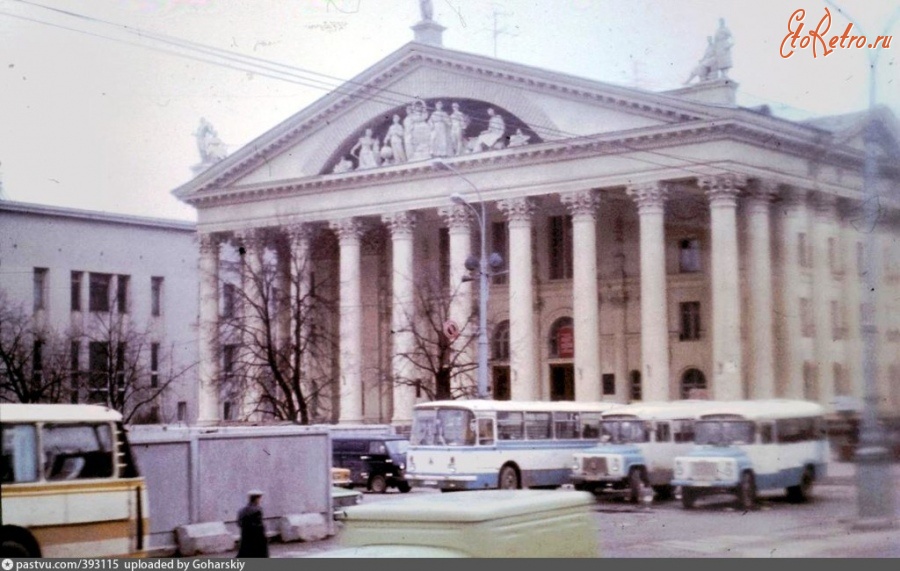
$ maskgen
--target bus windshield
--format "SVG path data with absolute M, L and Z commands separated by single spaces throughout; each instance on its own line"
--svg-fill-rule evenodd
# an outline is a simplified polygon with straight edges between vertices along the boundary
M 737 421 L 733 420 L 723 421 L 719 420 L 713 421 L 703 420 L 695 424 L 695 444 L 724 446 L 734 444 L 749 444 L 754 442 L 755 437 L 754 423 L 749 421 Z
M 604 420 L 601 424 L 601 441 L 613 443 L 638 443 L 647 442 L 649 435 L 644 421 L 636 420 Z
M 475 444 L 474 423 L 474 416 L 472 412 L 467 410 L 450 408 L 432 409 L 422 408 L 414 412 L 413 424 L 410 442 L 411 446 L 427 446 L 431 445 L 444 446 L 470 446 Z
M 408 450 L 409 444 L 409 440 L 387 440 L 385 443 L 389 451 L 393 454 L 406 454 Z

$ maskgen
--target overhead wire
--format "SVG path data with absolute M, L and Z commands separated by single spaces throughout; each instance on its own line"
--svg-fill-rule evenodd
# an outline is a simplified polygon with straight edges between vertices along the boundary
M 210 46 L 164 34 L 160 34 L 45 5 L 27 0 L 11 0 L 18 3 L 47 10 L 87 22 L 114 27 L 141 38 L 200 53 L 203 57 L 168 48 L 128 40 L 20 15 L 0 11 L 0 14 L 48 26 L 157 51 L 200 62 L 215 65 L 308 87 L 397 107 L 409 104 L 417 96 L 386 88 L 377 88 L 373 94 L 371 84 L 352 79 L 344 79 L 295 66 Z M 699 161 L 666 153 L 656 149 L 642 149 L 621 141 L 610 142 L 629 151 L 639 152 L 677 161 L 682 164 L 654 161 L 644 157 L 630 157 L 635 160 L 656 166 L 681 170 L 694 175 L 703 175 L 707 172 L 693 170 L 688 166 L 701 167 L 710 165 L 711 161 Z M 538 135 L 563 138 L 570 142 L 585 141 L 596 138 L 598 134 L 581 135 L 545 125 L 528 124 L 529 128 Z M 486 119 L 469 117 L 470 122 L 483 125 L 488 124 Z

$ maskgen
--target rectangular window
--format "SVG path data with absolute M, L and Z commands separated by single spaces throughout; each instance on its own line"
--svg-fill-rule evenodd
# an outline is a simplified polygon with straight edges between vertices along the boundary
M 228 421 L 233 420 L 233 404 L 229 401 L 223 402 L 223 420 Z
M 159 385 L 159 361 L 160 343 L 151 343 L 150 360 L 150 384 L 151 388 L 157 388 Z
M 125 388 L 126 366 L 126 345 L 123 343 L 119 343 L 116 348 L 115 375 L 116 383 L 116 387 L 119 393 L 120 398 L 124 394 Z
M 72 341 L 70 347 L 70 380 L 72 391 L 77 393 L 78 388 L 80 384 L 80 343 L 77 341 Z
M 833 237 L 828 237 L 828 250 L 829 266 L 832 273 L 837 274 L 841 273 L 843 270 L 841 266 L 841 261 L 836 239 Z
M 118 275 L 116 281 L 117 285 L 116 292 L 116 307 L 118 312 L 122 314 L 128 313 L 129 299 L 129 288 L 130 276 L 126 275 Z
M 234 318 L 236 315 L 236 286 L 228 282 L 223 283 L 222 316 L 224 318 Z
M 107 402 L 107 395 L 109 381 L 108 377 L 110 366 L 109 347 L 108 343 L 102 342 L 90 342 L 88 347 L 89 351 L 89 391 L 92 402 L 99 402 L 103 403 Z
M 71 312 L 78 312 L 82 311 L 82 290 L 83 272 L 77 271 L 71 271 Z
M 680 331 L 679 340 L 684 341 L 699 340 L 701 336 L 700 302 L 695 301 L 691 302 L 684 302 L 679 304 L 680 314 Z
M 89 279 L 89 310 L 92 312 L 108 312 L 110 309 L 110 289 L 112 276 L 109 274 L 101 274 L 91 273 Z
M 607 373 L 602 375 L 602 385 L 603 395 L 615 395 L 615 375 L 611 373 Z
M 845 338 L 847 333 L 844 322 L 843 310 L 839 301 L 837 300 L 831 300 L 831 316 L 833 336 L 833 340 L 841 340 Z
M 864 244 L 861 242 L 856 242 L 856 251 L 857 273 L 861 276 L 865 274 L 866 270 L 865 257 Z
M 492 252 L 499 254 L 502 258 L 505 266 L 509 258 L 508 253 L 508 234 L 506 222 L 493 222 L 491 227 L 492 235 Z M 497 284 L 507 284 L 507 273 L 501 273 L 492 276 L 492 283 Z M 504 269 L 500 267 L 500 272 Z
M 554 216 L 549 218 L 549 280 L 571 279 L 573 270 L 572 216 L 568 215 L 563 216 Z
M 0 481 L 4 484 L 16 482 L 33 482 L 37 480 L 39 469 L 37 443 L 37 430 L 34 425 L 22 424 L 4 424 L 2 431 L 2 468 L 0 472 Z
M 808 298 L 800 298 L 800 305 L 801 331 L 803 337 L 811 337 L 815 335 L 815 325 L 812 307 L 812 301 Z
M 41 340 L 35 340 L 33 343 L 32 358 L 32 381 L 38 385 L 43 381 L 43 348 L 44 342 Z
M 501 440 L 523 440 L 523 414 L 520 412 L 509 412 L 497 411 L 497 424 L 498 438 Z
M 237 354 L 237 345 L 223 345 L 223 373 L 226 378 L 231 376 L 234 374 Z
M 45 310 L 47 305 L 47 294 L 48 268 L 34 268 L 33 273 L 33 307 L 34 311 Z
M 555 434 L 555 439 L 579 439 L 578 426 L 578 413 L 556 412 L 553 413 Z
M 162 277 L 151 277 L 151 315 L 155 317 L 161 315 L 162 306 L 163 284 L 164 281 Z
M 440 278 L 442 286 L 449 284 L 450 278 L 450 243 L 449 228 L 440 228 L 438 234 L 439 264 Z M 453 287 L 455 287 L 459 284 L 454 284 Z
M 694 441 L 694 424 L 692 420 L 675 420 L 672 422 L 673 428 L 673 438 L 674 442 L 685 443 Z
M 669 442 L 671 439 L 671 428 L 668 422 L 659 422 L 656 424 L 655 437 L 655 442 Z
M 177 404 L 177 422 L 186 422 L 187 418 L 187 401 L 179 401 Z
M 41 436 L 42 452 L 45 459 L 45 476 L 47 480 L 62 480 L 108 478 L 114 477 L 114 456 L 112 432 L 108 424 L 45 424 Z
M 701 271 L 701 260 L 700 241 L 695 239 L 680 240 L 679 247 L 679 262 L 680 272 L 685 273 L 695 273 Z
M 552 433 L 551 414 L 548 412 L 525 412 L 525 424 L 526 438 L 529 440 L 546 440 L 552 438 Z

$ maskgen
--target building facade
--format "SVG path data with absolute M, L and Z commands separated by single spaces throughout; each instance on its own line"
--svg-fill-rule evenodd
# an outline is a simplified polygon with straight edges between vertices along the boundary
M 897 148 L 897 121 L 879 109 L 878 221 L 862 224 L 865 113 L 796 123 L 735 104 L 736 83 L 705 70 L 697 84 L 662 93 L 622 87 L 443 48 L 440 25 L 428 19 L 414 27 L 416 39 L 176 190 L 176 197 L 197 208 L 200 246 L 200 422 L 222 419 L 220 331 L 223 263 L 237 251 L 304 259 L 293 290 L 319 289 L 335 306 L 314 325 L 333 334 L 331 350 L 324 359 L 331 381 L 324 415 L 334 421 L 410 423 L 412 404 L 425 398 L 430 371 L 416 370 L 410 355 L 423 350 L 417 324 L 435 321 L 420 300 L 430 280 L 439 280 L 448 304 L 445 334 L 452 350 L 469 357 L 456 363 L 475 364 L 481 250 L 501 254 L 504 263 L 490 270 L 488 321 L 490 384 L 495 399 L 668 400 L 698 394 L 718 399 L 786 397 L 811 399 L 832 406 L 842 397 L 862 399 L 864 346 L 860 331 L 867 310 L 877 327 L 877 388 L 881 410 L 900 410 L 900 172 L 888 158 Z M 462 396 L 476 375 L 473 368 L 460 366 L 449 393 Z M 877 268 L 875 306 L 865 301 L 863 273 Z M 302 335 L 287 323 L 283 335 Z
M 197 417 L 197 232 L 194 223 L 118 215 L 0 200 L 0 288 L 3 317 L 3 351 L 22 361 L 28 381 L 44 392 L 42 399 L 112 404 L 124 411 L 131 422 L 195 422 Z M 11 388 L 12 374 L 4 368 L 3 400 L 18 400 Z M 17 332 L 23 359 L 16 355 L 14 338 Z M 113 387 L 105 379 L 113 378 Z

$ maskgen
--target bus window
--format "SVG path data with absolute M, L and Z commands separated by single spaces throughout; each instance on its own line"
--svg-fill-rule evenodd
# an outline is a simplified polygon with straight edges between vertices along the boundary
M 560 439 L 575 439 L 579 438 L 577 430 L 578 418 L 578 413 L 558 412 L 553 413 L 555 433 L 555 438 Z
M 595 412 L 586 412 L 581 414 L 581 428 L 582 438 L 594 440 L 595 439 L 599 439 L 600 433 L 601 413 Z
M 500 440 L 523 440 L 523 416 L 521 412 L 513 412 L 497 411 L 497 424 L 498 436 Z
M 459 409 L 443 409 L 438 412 L 436 427 L 437 443 L 443 445 L 457 446 L 464 445 L 474 445 L 474 435 L 469 428 L 473 418 L 472 412 Z
M 768 423 L 764 423 L 759 426 L 759 436 L 761 444 L 771 444 L 774 440 L 774 432 L 772 424 Z
M 670 426 L 668 422 L 659 422 L 656 424 L 655 439 L 656 442 L 669 442 L 671 439 L 671 433 Z
M 673 438 L 674 442 L 682 443 L 693 442 L 694 438 L 694 424 L 692 420 L 688 420 L 676 420 L 672 422 L 673 428 Z
M 436 441 L 435 437 L 437 412 L 432 409 L 420 409 L 414 411 L 414 415 L 413 430 L 411 434 L 410 441 L 411 445 L 416 446 L 424 446 L 435 445 Z
M 45 465 L 45 477 L 49 480 L 60 480 L 94 478 L 107 478 L 113 476 L 113 452 L 110 426 L 106 424 L 90 425 L 64 425 L 48 424 L 44 426 L 42 440 Z
M 546 440 L 552 438 L 551 421 L 551 414 L 548 412 L 525 412 L 525 424 L 526 436 L 528 440 Z
M 477 420 L 478 440 L 478 445 L 494 445 L 494 427 L 493 420 L 489 418 L 480 418 Z
M 22 482 L 31 482 L 36 481 L 38 477 L 36 453 L 36 430 L 34 426 L 28 425 L 7 425 L 2 427 L 2 465 L 0 469 L 3 483 Z

